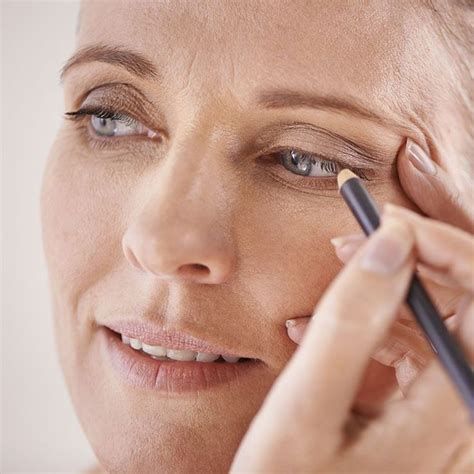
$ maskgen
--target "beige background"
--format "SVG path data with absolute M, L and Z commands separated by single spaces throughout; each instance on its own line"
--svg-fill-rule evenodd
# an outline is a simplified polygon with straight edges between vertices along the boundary
M 73 51 L 75 27 L 78 13 L 78 2 L 2 1 L 2 128 L 2 253 L 3 257 L 2 278 L 2 472 L 77 472 L 93 464 L 94 457 L 76 419 L 64 385 L 54 350 L 46 271 L 41 246 L 38 201 L 41 176 L 47 155 L 63 113 L 62 90 L 58 83 L 58 72 L 62 64 Z

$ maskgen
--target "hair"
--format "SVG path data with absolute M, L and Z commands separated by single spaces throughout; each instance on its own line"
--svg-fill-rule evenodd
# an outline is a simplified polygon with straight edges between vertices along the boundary
M 439 26 L 439 32 L 446 47 L 451 53 L 455 59 L 456 63 L 461 74 L 460 78 L 464 84 L 468 86 L 462 93 L 463 102 L 472 112 L 473 99 L 471 87 L 473 78 L 474 48 L 474 0 L 427 0 L 429 7 Z
M 460 146 L 461 160 L 455 160 L 456 157 L 450 157 L 455 164 L 451 170 L 456 183 L 462 190 L 468 194 L 467 199 L 472 198 L 472 181 L 474 177 L 474 159 L 471 155 L 474 148 L 474 131 L 472 126 L 474 113 L 473 78 L 474 56 L 474 0 L 426 0 L 426 5 L 432 15 L 440 37 L 452 61 L 451 67 L 455 75 L 456 82 L 452 86 L 452 92 L 455 105 L 459 108 L 462 119 L 460 125 L 466 139 Z

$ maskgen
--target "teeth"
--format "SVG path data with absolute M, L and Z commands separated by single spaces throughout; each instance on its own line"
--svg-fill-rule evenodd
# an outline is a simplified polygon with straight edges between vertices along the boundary
M 156 346 L 150 345 L 143 343 L 142 346 L 142 350 L 146 353 L 151 355 L 154 356 L 162 357 L 167 355 L 167 349 L 161 346 Z
M 192 351 L 180 350 L 174 350 L 168 349 L 166 354 L 168 358 L 175 360 L 182 361 L 191 361 L 195 359 L 197 353 Z
M 212 362 L 218 359 L 219 357 L 219 355 L 207 353 L 198 352 L 196 357 L 196 361 L 203 362 Z
M 129 344 L 133 349 L 142 351 L 157 360 L 166 360 L 170 359 L 180 361 L 191 361 L 195 360 L 199 362 L 215 362 L 221 355 L 202 352 L 198 352 L 183 350 L 168 349 L 162 346 L 149 345 L 141 342 L 140 340 L 121 335 L 122 342 L 125 344 Z M 231 355 L 222 355 L 222 357 L 226 362 L 235 363 L 239 361 L 240 357 Z
M 142 344 L 139 340 L 131 338 L 130 340 L 130 344 L 132 348 L 139 350 L 142 348 Z
M 236 356 L 224 355 L 222 355 L 223 358 L 226 362 L 235 363 L 239 361 L 240 357 Z

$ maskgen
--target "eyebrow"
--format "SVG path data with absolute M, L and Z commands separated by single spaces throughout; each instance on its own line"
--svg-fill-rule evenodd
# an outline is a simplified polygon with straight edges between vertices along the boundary
M 100 44 L 87 46 L 80 49 L 68 59 L 60 71 L 60 83 L 62 83 L 67 72 L 78 65 L 96 61 L 103 62 L 122 67 L 132 73 L 142 78 L 149 79 L 155 79 L 159 78 L 159 74 L 154 64 L 140 53 L 119 47 Z
M 345 112 L 365 118 L 393 128 L 402 129 L 407 129 L 403 125 L 385 116 L 383 116 L 368 108 L 353 98 L 348 99 L 332 96 L 327 96 L 288 90 L 270 90 L 266 91 L 260 91 L 256 96 L 256 102 L 259 106 L 270 109 L 283 108 L 304 108 L 327 109 L 339 110 Z
M 353 98 L 347 99 L 334 96 L 325 96 L 297 91 L 279 89 L 262 91 L 256 94 L 256 102 L 259 106 L 270 109 L 285 108 L 309 108 L 338 110 L 348 112 L 393 128 L 404 130 L 409 130 L 399 123 L 379 114 L 371 110 Z M 69 58 L 60 70 L 60 83 L 62 83 L 67 72 L 78 65 L 98 61 L 121 67 L 143 79 L 157 79 L 161 77 L 154 64 L 140 53 L 118 46 L 113 46 L 102 44 L 95 44 L 81 48 Z

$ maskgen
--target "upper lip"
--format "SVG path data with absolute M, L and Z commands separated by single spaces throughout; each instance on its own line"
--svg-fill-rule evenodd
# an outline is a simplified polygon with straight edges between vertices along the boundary
M 166 329 L 145 321 L 137 321 L 124 320 L 105 324 L 104 325 L 113 331 L 132 338 L 137 339 L 146 344 L 166 347 L 167 349 L 184 350 L 217 354 L 232 355 L 242 357 L 251 357 L 241 353 L 238 349 L 220 346 L 197 338 L 187 333 L 172 329 Z

